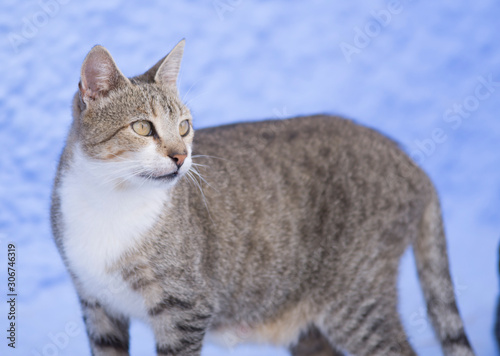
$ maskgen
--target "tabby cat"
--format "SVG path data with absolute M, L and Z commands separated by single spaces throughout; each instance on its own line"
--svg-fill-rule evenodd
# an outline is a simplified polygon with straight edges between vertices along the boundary
M 406 337 L 397 310 L 397 276 L 399 259 L 408 246 L 412 245 L 430 318 L 446 355 L 473 355 L 456 304 L 448 267 L 447 251 L 438 198 L 430 180 L 394 142 L 375 131 L 341 118 L 323 115 L 221 126 L 194 131 L 190 110 L 181 102 L 176 85 L 184 44 L 182 40 L 171 52 L 143 75 L 125 78 L 106 49 L 95 45 L 82 64 L 80 85 L 73 101 L 73 121 L 60 162 L 52 197 L 52 224 L 55 240 L 77 290 L 93 355 L 129 355 L 129 323 L 132 317 L 146 321 L 154 331 L 157 355 L 200 356 L 203 340 L 214 340 L 230 346 L 238 342 L 264 342 L 289 347 L 293 354 L 390 356 L 415 354 Z

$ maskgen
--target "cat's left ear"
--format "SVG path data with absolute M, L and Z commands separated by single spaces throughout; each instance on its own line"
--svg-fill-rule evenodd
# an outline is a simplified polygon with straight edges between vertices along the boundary
M 167 86 L 176 86 L 176 84 L 184 51 L 185 41 L 183 38 L 170 52 L 170 53 L 158 62 L 150 69 L 144 74 L 146 78 L 148 78 L 156 83 L 163 84 Z
M 84 60 L 81 71 L 81 78 L 79 86 L 81 100 L 87 105 L 92 101 L 105 97 L 112 91 L 124 85 L 130 84 L 130 82 L 121 72 L 118 68 L 109 52 L 102 46 L 96 45 L 91 50 Z

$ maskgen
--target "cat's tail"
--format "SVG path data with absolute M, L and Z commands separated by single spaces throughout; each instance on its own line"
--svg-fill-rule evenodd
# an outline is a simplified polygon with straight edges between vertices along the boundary
M 456 303 L 452 281 L 450 276 L 445 237 L 439 202 L 437 195 L 433 190 L 432 198 L 424 213 L 420 229 L 420 235 L 413 245 L 420 283 L 424 294 L 427 306 L 427 311 L 446 356 L 473 356 L 474 353 L 465 332 L 463 322 L 460 316 Z

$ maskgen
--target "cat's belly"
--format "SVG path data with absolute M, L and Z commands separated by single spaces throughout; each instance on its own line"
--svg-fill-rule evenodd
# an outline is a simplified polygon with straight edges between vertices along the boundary
M 264 343 L 287 347 L 296 342 L 301 332 L 305 330 L 313 322 L 318 311 L 308 303 L 304 302 L 300 302 L 292 308 L 284 312 L 278 317 L 252 326 L 240 324 L 226 326 L 210 329 L 206 336 L 206 341 L 217 344 L 224 347 L 233 347 L 238 344 L 247 343 Z
M 209 330 L 206 335 L 205 341 L 227 348 L 231 348 L 237 345 L 249 343 L 256 344 L 270 344 L 278 346 L 283 346 L 287 347 L 296 341 L 302 328 L 294 326 L 285 326 L 282 328 L 277 327 L 277 325 L 261 325 L 254 327 L 250 327 L 242 325 L 237 325 L 235 326 Z
M 250 343 L 256 343 L 258 338 L 254 330 L 244 326 L 240 325 L 229 328 L 212 329 L 207 332 L 205 337 L 205 341 L 220 346 L 227 348 L 231 348 L 239 344 Z

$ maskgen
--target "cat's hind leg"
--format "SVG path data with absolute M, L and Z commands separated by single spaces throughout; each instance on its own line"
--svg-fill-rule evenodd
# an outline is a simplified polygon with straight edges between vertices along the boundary
M 333 345 L 337 345 L 350 354 L 354 356 L 417 356 L 408 341 L 398 315 L 396 304 L 390 306 L 386 304 L 388 300 L 381 300 L 377 298 L 368 297 L 364 300 L 350 305 L 350 306 L 339 309 L 338 305 L 330 307 L 328 311 L 323 316 L 322 321 L 318 325 L 320 329 L 327 337 Z
M 400 319 L 398 310 L 397 281 L 398 270 L 397 255 L 400 251 L 390 251 L 393 255 L 385 255 L 382 259 L 378 254 L 373 256 L 359 255 L 351 255 L 349 259 L 350 265 L 346 263 L 347 274 L 339 278 L 340 283 L 330 292 L 332 301 L 325 305 L 315 321 L 315 325 L 329 340 L 334 345 L 353 356 L 415 356 L 416 354 L 409 343 Z

